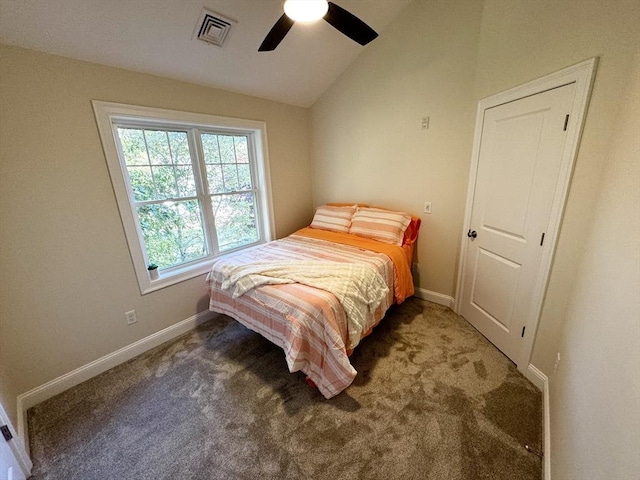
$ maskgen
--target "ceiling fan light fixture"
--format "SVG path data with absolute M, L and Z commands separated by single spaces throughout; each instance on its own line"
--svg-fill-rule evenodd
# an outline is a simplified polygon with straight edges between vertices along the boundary
M 284 4 L 284 10 L 287 16 L 293 20 L 299 22 L 312 22 L 321 19 L 328 12 L 328 2 L 325 0 L 286 0 Z
M 363 46 L 375 39 L 378 35 L 373 29 L 360 19 L 343 8 L 330 1 L 324 0 L 285 0 L 284 7 L 285 11 L 270 30 L 258 49 L 259 52 L 273 51 L 281 42 L 296 22 L 312 22 L 322 18 L 329 24 L 344 35 Z

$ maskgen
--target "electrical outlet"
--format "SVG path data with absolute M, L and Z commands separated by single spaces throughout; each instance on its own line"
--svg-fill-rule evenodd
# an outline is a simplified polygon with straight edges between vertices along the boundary
M 138 321 L 137 316 L 135 310 L 130 310 L 132 311 L 125 312 L 125 316 L 127 321 L 127 324 L 130 325 L 135 323 Z
M 423 213 L 427 214 L 431 214 L 432 208 L 431 202 L 425 202 L 424 204 Z
M 557 356 L 554 365 L 554 373 L 555 373 L 559 365 L 561 358 L 560 352 L 557 352 Z

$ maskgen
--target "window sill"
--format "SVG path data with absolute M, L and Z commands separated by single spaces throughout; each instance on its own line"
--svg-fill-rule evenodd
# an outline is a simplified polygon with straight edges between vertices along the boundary
M 140 285 L 141 294 L 144 295 L 179 283 L 208 273 L 212 263 L 212 258 L 207 258 L 206 260 L 180 269 L 171 270 L 170 272 L 159 272 L 159 279 L 151 280 L 146 272 L 146 278 L 140 279 L 139 283 Z
M 147 269 L 141 270 L 144 274 L 142 278 L 138 278 L 141 294 L 144 295 L 176 284 L 208 273 L 214 260 L 239 251 L 266 243 L 271 240 L 260 241 L 233 249 L 218 254 L 213 257 L 208 257 L 181 267 L 176 267 L 164 272 L 160 271 L 158 279 L 151 280 Z

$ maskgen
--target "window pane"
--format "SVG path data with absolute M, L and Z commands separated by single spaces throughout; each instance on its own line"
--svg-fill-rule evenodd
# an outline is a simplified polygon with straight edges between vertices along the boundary
M 167 198 L 177 198 L 181 196 L 196 196 L 197 194 L 188 141 L 186 132 L 161 131 L 143 130 L 117 127 L 119 134 L 135 199 L 137 201 L 155 200 Z M 147 147 L 151 158 L 152 168 L 146 167 L 150 163 L 147 154 Z M 176 167 L 171 166 L 172 162 Z
M 251 173 L 249 163 L 248 138 L 244 135 L 224 135 L 209 133 L 202 133 L 201 136 L 207 170 L 207 178 L 209 185 L 209 193 L 229 193 L 244 190 L 252 189 Z
M 236 163 L 234 142 L 234 137 L 226 135 L 218 135 L 218 141 L 220 149 L 221 161 L 224 163 Z
M 170 267 L 198 259 L 208 255 L 205 239 L 199 202 L 195 200 L 178 202 L 167 202 L 163 204 L 145 205 L 137 208 L 138 215 L 149 262 L 158 264 L 160 268 Z
M 157 191 L 157 199 L 170 198 L 178 197 L 176 181 L 174 174 L 174 168 L 170 166 L 166 167 L 160 166 L 152 167 L 152 169 Z
M 224 187 L 222 179 L 222 167 L 219 165 L 206 165 L 207 173 L 207 179 L 209 186 L 209 193 L 224 193 Z
M 243 136 L 243 137 L 236 136 L 238 137 L 234 137 L 235 141 L 235 147 L 236 161 L 239 163 L 248 163 L 249 159 L 248 155 L 247 138 Z
M 155 200 L 155 189 L 153 181 L 153 176 L 151 171 L 151 167 L 133 166 L 128 166 L 127 168 L 135 201 Z
M 144 137 L 143 130 L 118 127 L 118 132 L 122 148 L 126 165 L 148 165 L 148 159 Z
M 151 164 L 153 165 L 170 164 L 171 162 L 171 158 L 168 141 L 167 132 L 163 131 L 159 131 L 145 130 L 145 136 L 147 144 L 147 148 Z
M 256 213 L 254 193 L 244 193 L 212 197 L 212 204 L 219 247 L 220 251 L 223 251 L 249 244 L 258 241 L 259 238 L 255 215 Z
M 218 144 L 217 135 L 202 133 L 201 138 L 204 154 L 205 163 L 220 163 L 220 159 L 219 148 Z

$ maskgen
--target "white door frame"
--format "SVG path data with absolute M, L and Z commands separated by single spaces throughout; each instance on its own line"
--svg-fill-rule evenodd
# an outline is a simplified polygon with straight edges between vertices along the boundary
M 29 478 L 33 465 L 26 451 L 20 438 L 17 434 L 10 421 L 8 416 L 1 403 L 0 404 L 0 425 L 7 425 L 13 437 L 13 439 L 7 442 L 17 462 L 21 469 L 22 477 L 18 477 L 16 473 L 16 478 Z M 5 442 L 4 438 L 0 435 L 0 441 Z
M 526 375 L 530 360 L 556 246 L 581 135 L 597 62 L 595 57 L 580 63 L 511 89 L 480 100 L 478 105 L 464 222 L 463 227 L 454 312 L 460 313 L 468 236 L 467 232 L 470 224 L 473 204 L 485 110 L 494 107 L 575 82 L 575 98 L 570 113 L 570 118 L 567 129 L 567 143 L 562 158 L 558 181 L 552 205 L 548 229 L 545 233 L 545 241 L 532 295 L 532 305 L 530 317 L 525 320 L 526 332 L 521 349 L 516 362 L 519 370 Z

